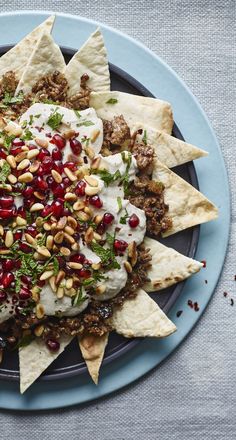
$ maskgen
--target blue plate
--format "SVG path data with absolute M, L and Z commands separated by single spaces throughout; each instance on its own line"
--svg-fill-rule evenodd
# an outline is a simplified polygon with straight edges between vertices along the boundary
M 207 224 L 201 227 L 199 244 L 196 256 L 197 260 L 206 260 L 207 264 L 201 273 L 187 281 L 181 296 L 174 306 L 169 316 L 178 325 L 178 331 L 167 339 L 160 340 L 152 339 L 146 339 L 113 363 L 103 366 L 99 386 L 93 385 L 87 374 L 69 379 L 46 383 L 42 382 L 34 384 L 25 395 L 20 396 L 18 383 L 1 381 L 0 407 L 10 409 L 33 410 L 63 407 L 88 401 L 105 395 L 121 388 L 139 378 L 162 362 L 180 343 L 190 331 L 199 319 L 214 292 L 223 264 L 227 247 L 230 224 L 230 202 L 227 176 L 223 160 L 218 143 L 206 116 L 196 100 L 184 83 L 178 77 L 166 64 L 144 46 L 125 35 L 99 23 L 104 36 L 110 62 L 120 67 L 134 77 L 150 90 L 154 95 L 171 103 L 174 110 L 174 118 L 184 137 L 187 141 L 202 147 L 210 153 L 210 158 L 202 159 L 195 163 L 201 191 L 219 207 L 220 215 L 218 220 Z M 19 11 L 13 14 L 0 14 L 0 45 L 16 43 L 28 32 L 46 18 L 51 13 Z M 62 14 L 58 14 L 55 26 L 54 37 L 60 46 L 79 47 L 96 28 L 98 24 L 92 21 L 79 17 Z M 187 307 L 186 303 L 189 298 L 198 302 L 201 310 L 197 313 Z M 179 310 L 184 310 L 183 315 L 177 319 L 175 314 Z

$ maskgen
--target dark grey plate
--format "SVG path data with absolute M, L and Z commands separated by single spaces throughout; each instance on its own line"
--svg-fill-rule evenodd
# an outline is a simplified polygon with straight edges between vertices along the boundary
M 41 380 L 63 379 L 67 377 L 83 373 L 86 371 L 86 367 L 78 349 L 77 341 L 74 340 L 67 348 L 63 354 L 50 366 L 42 376 Z M 176 234 L 161 241 L 166 245 L 175 249 L 185 255 L 190 257 L 194 257 L 198 243 L 199 233 L 199 227 L 194 227 Z M 111 89 L 145 96 L 154 97 L 151 93 L 137 81 L 132 77 L 114 65 L 110 64 L 111 82 Z M 114 360 L 125 352 L 132 349 L 133 346 L 139 343 L 139 339 L 132 340 L 126 339 L 114 333 L 110 336 L 103 363 L 107 363 Z M 17 352 L 5 353 L 4 359 L 0 367 L 0 379 L 13 380 L 19 380 L 19 368 Z M 179 296 L 183 288 L 184 282 L 166 289 L 152 297 L 166 313 L 168 312 Z M 197 176 L 192 162 L 175 168 L 174 171 L 191 184 L 198 189 L 198 185 Z M 66 48 L 62 48 L 63 53 L 67 63 L 76 51 Z M 176 124 L 174 124 L 172 135 L 180 139 L 184 140 Z M 12 47 L 11 46 L 0 46 L 0 56 Z

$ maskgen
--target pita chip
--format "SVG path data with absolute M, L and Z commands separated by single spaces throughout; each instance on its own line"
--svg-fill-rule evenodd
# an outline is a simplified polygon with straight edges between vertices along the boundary
M 150 254 L 152 257 L 152 265 L 147 274 L 150 281 L 144 285 L 143 289 L 147 292 L 154 292 L 168 287 L 189 277 L 193 274 L 197 272 L 202 268 L 203 264 L 193 259 L 186 257 L 175 250 L 167 247 L 152 238 L 145 237 L 144 244 L 146 248 L 150 249 Z
M 142 141 L 145 132 L 146 143 L 153 148 L 158 159 L 165 165 L 170 168 L 183 164 L 188 162 L 208 155 L 207 152 L 191 144 L 187 143 L 172 136 L 168 134 L 152 128 L 145 124 L 141 123 L 137 123 L 133 128 L 132 133 L 139 129 L 143 130 L 143 134 L 137 134 L 136 141 Z
M 218 214 L 218 211 L 215 205 L 211 202 L 201 193 L 183 179 L 169 169 L 158 160 L 155 160 L 154 169 L 152 179 L 163 183 L 165 187 L 164 192 L 165 203 L 169 206 L 168 215 L 172 220 L 172 228 L 166 231 L 162 236 L 168 236 L 180 231 L 196 225 L 204 223 L 217 218 Z
M 0 77 L 2 77 L 6 72 L 10 70 L 14 71 L 17 79 L 19 80 L 28 62 L 29 57 L 36 45 L 39 38 L 43 32 L 48 32 L 49 34 L 52 30 L 55 18 L 53 14 L 43 22 L 11 49 L 0 58 Z
M 65 66 L 65 62 L 63 56 L 59 47 L 54 41 L 52 37 L 48 32 L 44 32 L 41 36 L 32 54 L 29 59 L 18 85 L 16 91 L 16 95 L 21 91 L 25 94 L 30 93 L 34 84 L 43 76 L 51 74 L 56 71 L 63 72 Z
M 117 91 L 110 92 L 92 92 L 90 96 L 90 106 L 96 109 L 97 115 L 103 119 L 111 120 L 116 116 L 123 115 L 131 131 L 136 126 L 137 120 L 144 124 L 148 121 L 149 126 L 155 129 L 171 134 L 173 125 L 173 118 L 171 106 L 169 103 L 153 98 L 135 95 Z
M 72 96 L 79 92 L 80 88 L 80 79 L 83 74 L 87 73 L 89 77 L 87 84 L 93 91 L 97 92 L 110 91 L 110 77 L 106 50 L 104 46 L 104 41 L 101 33 L 98 28 L 89 38 L 76 54 L 73 57 L 67 65 L 64 72 L 69 85 L 68 96 Z
M 79 340 L 79 344 L 81 351 L 83 357 L 85 361 L 90 375 L 92 379 L 96 385 L 98 384 L 99 372 L 101 364 L 103 359 L 106 346 L 107 346 L 109 333 L 99 336 L 87 335 L 80 339 Z
M 138 337 L 166 337 L 173 333 L 176 329 L 175 324 L 169 319 L 152 298 L 143 290 L 139 289 L 136 298 L 125 301 L 122 308 L 115 311 L 112 318 L 112 325 L 115 331 L 127 338 Z
M 45 344 L 45 342 L 39 338 L 37 338 L 27 346 L 19 348 L 19 354 L 20 376 L 20 392 L 24 393 L 57 357 L 63 352 L 67 345 L 72 341 L 73 337 L 66 335 L 60 339 L 60 349 L 55 353 L 50 351 Z

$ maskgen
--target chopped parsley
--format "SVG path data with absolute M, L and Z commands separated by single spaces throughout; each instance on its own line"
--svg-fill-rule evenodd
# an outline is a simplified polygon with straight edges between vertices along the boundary
M 8 176 L 11 172 L 11 168 L 9 164 L 6 162 L 4 162 L 2 167 L 0 171 L 0 182 L 3 184 L 5 184 L 6 181 Z
M 74 112 L 78 119 L 79 118 L 80 119 L 81 118 L 81 114 L 80 114 L 79 110 L 74 109 Z
M 126 152 L 122 152 L 121 154 L 123 162 L 127 164 L 125 173 L 122 178 L 123 185 L 124 189 L 124 193 L 126 197 L 129 193 L 129 188 L 128 190 L 129 184 L 129 171 L 131 164 L 132 160 L 132 156 L 130 152 L 129 151 L 127 155 Z
M 10 136 L 6 135 L 4 137 L 4 141 L 3 146 L 7 151 L 8 152 L 9 152 L 12 144 L 13 139 L 15 139 L 15 136 L 13 135 Z
M 71 304 L 72 302 L 72 306 L 78 306 L 82 304 L 87 298 L 86 294 L 84 297 L 82 288 L 81 286 L 77 293 L 73 298 L 72 296 Z
M 4 97 L 2 101 L 3 105 L 6 106 L 12 105 L 15 104 L 22 103 L 22 102 L 24 98 L 24 94 L 21 92 L 16 96 L 12 96 L 12 94 L 8 92 L 5 92 Z
M 117 199 L 118 209 L 121 210 L 122 208 L 122 202 L 121 197 L 117 197 Z
M 125 209 L 125 215 L 121 217 L 120 218 L 120 223 L 122 224 L 126 224 L 126 221 L 129 216 L 127 209 Z
M 27 128 L 26 128 L 24 132 L 24 135 L 21 136 L 21 139 L 24 140 L 32 140 L 33 138 L 32 132 Z
M 35 338 L 36 337 L 32 335 L 34 334 L 30 334 L 23 336 L 18 343 L 16 348 L 25 347 L 29 345 Z M 22 312 L 21 310 L 21 313 L 22 314 L 25 314 L 23 313 Z
M 53 259 L 53 267 L 54 275 L 57 275 L 59 271 L 59 269 L 60 269 L 58 260 L 55 256 Z
M 64 202 L 64 207 L 67 208 L 72 214 L 74 212 L 73 208 L 69 202 L 65 201 Z
M 76 124 L 77 127 L 84 126 L 89 126 L 96 125 L 91 121 L 86 121 L 82 122 Z
M 37 241 L 38 246 L 45 246 L 46 242 L 46 231 L 43 235 L 42 233 L 42 237 L 38 238 Z
M 107 102 L 106 100 L 106 104 L 112 104 L 113 105 L 117 103 L 119 101 L 115 98 L 110 98 Z
M 107 233 L 106 236 L 106 240 L 110 247 L 111 248 L 105 248 L 98 243 L 97 242 L 93 242 L 91 243 L 91 247 L 92 249 L 101 260 L 102 265 L 106 267 L 108 269 L 120 269 L 120 265 L 117 260 L 116 260 L 113 246 L 115 238 L 115 235 L 113 236 Z
M 143 142 L 146 146 L 147 144 L 147 130 L 144 130 L 143 137 Z
M 97 174 L 104 182 L 106 186 L 109 186 L 109 184 L 114 182 L 119 179 L 122 178 L 120 171 L 118 170 L 113 174 L 110 173 L 106 170 L 93 169 L 92 172 L 93 174 Z
M 47 122 L 47 126 L 48 125 L 54 130 L 56 130 L 60 125 L 62 123 L 63 115 L 61 114 L 55 110 L 50 116 Z
M 54 101 L 50 99 L 47 99 L 43 100 L 44 105 L 45 104 L 49 104 L 56 105 L 59 103 L 56 101 Z

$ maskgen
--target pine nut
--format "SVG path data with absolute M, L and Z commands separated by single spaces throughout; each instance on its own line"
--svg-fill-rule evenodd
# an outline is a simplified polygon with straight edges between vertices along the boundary
M 51 174 L 53 178 L 57 183 L 61 183 L 62 182 L 62 178 L 60 174 L 55 170 L 53 170 L 52 169 Z
M 70 288 L 72 289 L 66 289 L 65 291 L 65 295 L 71 297 L 75 296 L 77 292 L 76 292 L 75 288 Z
M 125 261 L 124 264 L 125 270 L 126 268 L 127 273 L 132 273 L 132 268 L 131 264 L 127 261 Z
M 33 179 L 33 174 L 29 172 L 27 172 L 23 174 L 18 177 L 18 181 L 21 183 L 28 183 L 32 181 Z
M 40 276 L 40 280 L 43 281 L 49 279 L 52 275 L 53 277 L 53 272 L 54 274 L 53 270 L 49 270 L 49 271 L 42 272 L 44 273 Z
M 64 233 L 64 238 L 69 244 L 73 244 L 75 243 L 75 239 L 70 235 L 68 233 Z
M 3 236 L 4 234 L 4 229 L 2 225 L 0 223 L 0 236 Z
M 74 182 L 77 180 L 77 177 L 73 174 L 69 168 L 65 167 L 64 170 L 64 172 L 71 181 Z
M 68 217 L 64 216 L 62 217 L 61 217 L 57 223 L 56 228 L 61 230 L 64 229 L 67 223 L 67 218 Z
M 57 290 L 56 284 L 55 281 L 56 277 L 55 276 L 51 276 L 53 277 L 50 277 L 49 282 L 49 284 L 53 292 L 56 292 Z
M 89 196 L 91 196 L 95 195 L 99 192 L 99 188 L 97 187 L 92 187 L 87 185 L 85 188 L 85 194 Z
M 54 221 L 51 225 L 51 232 L 54 233 L 56 232 L 57 228 L 57 223 L 55 222 Z
M 58 244 L 62 243 L 62 242 L 64 239 L 64 232 L 62 231 L 60 231 L 54 236 L 54 240 L 56 244 Z
M 86 243 L 90 243 L 93 240 L 94 236 L 94 232 L 92 227 L 89 227 L 86 232 L 85 235 L 85 241 Z
M 15 169 L 17 165 L 16 166 L 16 161 L 14 156 L 12 155 L 8 155 L 6 159 L 6 160 L 10 166 L 11 168 Z
M 42 336 L 42 335 L 44 331 L 44 327 L 45 329 L 44 325 L 40 325 L 36 327 L 35 326 L 34 333 L 36 337 L 38 337 Z
M 50 231 L 51 229 L 51 224 L 50 224 L 46 222 L 43 224 L 43 229 L 46 231 Z
M 130 243 L 129 242 L 128 249 L 128 256 L 130 259 L 132 267 L 136 264 L 138 255 L 137 252 L 137 247 L 135 241 L 134 241 Z
M 73 286 L 73 278 L 70 278 L 66 280 L 66 285 L 64 286 L 68 289 L 71 289 Z
M 34 196 L 40 200 L 44 200 L 45 199 L 45 195 L 37 191 L 36 191 L 32 194 L 34 194 Z
M 39 169 L 40 163 L 37 161 L 36 161 L 29 167 L 29 171 L 32 173 L 34 173 Z
M 39 228 L 43 226 L 42 225 L 44 224 L 44 219 L 41 217 L 37 217 L 35 222 L 37 227 Z
M 25 145 L 21 147 L 22 151 L 24 151 L 28 152 L 29 150 L 29 148 Z
M 77 225 L 77 222 L 74 217 L 70 216 L 67 217 L 67 222 L 69 226 L 70 226 L 74 229 L 76 229 Z
M 68 257 L 66 256 L 70 256 L 71 252 L 69 248 L 65 247 L 61 247 L 60 250 L 60 252 L 62 255 Z
M 48 235 L 46 241 L 46 246 L 48 250 L 51 250 L 53 247 L 54 237 L 52 235 Z
M 36 305 L 36 315 L 38 319 L 42 319 L 43 318 L 45 313 L 43 305 L 39 303 L 39 304 Z
M 93 263 L 91 266 L 93 270 L 99 270 L 101 267 L 101 263 Z
M 45 257 L 50 258 L 51 256 L 51 254 L 46 247 L 43 246 L 39 247 L 41 246 L 37 246 L 36 251 L 41 255 Z
M 34 286 L 31 290 L 32 298 L 36 303 L 38 302 L 40 298 L 39 294 L 40 292 L 40 288 L 38 286 Z
M 64 295 L 64 288 L 63 287 L 59 287 L 57 291 L 57 295 L 56 293 L 58 299 L 62 299 Z
M 22 152 L 16 155 L 15 157 L 15 161 L 18 163 L 25 159 L 26 158 L 28 153 L 26 151 L 22 151 Z
M 75 136 L 75 131 L 71 129 L 68 130 L 64 131 L 66 132 L 63 132 L 62 136 L 66 139 L 70 139 Z
M 37 157 L 40 152 L 40 150 L 36 148 L 35 149 L 29 150 L 27 153 L 27 159 L 31 160 L 32 159 L 36 157 Z
M 100 215 L 96 215 L 94 219 L 94 223 L 98 225 L 99 224 L 100 224 L 103 218 L 104 217 Z
M 77 218 L 82 221 L 86 221 L 89 220 L 90 216 L 89 218 L 88 214 L 84 213 L 83 211 L 79 211 L 77 214 Z
M 34 139 L 38 146 L 42 148 L 48 148 L 48 144 L 49 144 L 47 140 L 46 139 L 36 138 Z
M 90 176 L 85 176 L 84 179 L 90 186 L 94 187 L 98 187 L 98 181 L 96 179 L 89 175 Z
M 10 122 L 5 126 L 4 130 L 10 137 L 11 135 L 17 137 L 21 136 L 22 132 L 23 132 L 21 127 L 17 125 L 12 122 Z
M 90 137 L 91 142 L 94 143 L 99 135 L 100 134 L 100 130 L 99 129 L 95 129 L 95 131 L 94 129 Z
M 82 267 L 82 264 L 74 262 L 70 262 L 69 261 L 68 266 L 73 269 L 78 270 L 82 269 L 83 265 Z
M 23 226 L 27 225 L 27 223 L 26 219 L 23 218 L 19 216 L 16 217 L 16 222 L 18 226 Z
M 30 235 L 31 234 L 25 233 L 25 238 L 27 242 L 33 246 L 35 246 L 37 244 L 36 240 Z
M 15 184 L 17 182 L 17 178 L 12 174 L 9 174 L 7 178 L 8 178 L 8 180 L 11 184 Z
M 78 201 L 74 203 L 73 206 L 73 210 L 77 211 L 82 210 L 84 209 L 85 205 L 86 204 L 82 201 Z
M 67 225 L 64 230 L 65 230 L 66 233 L 70 235 L 73 235 L 75 232 L 75 230 L 69 226 Z
M 84 148 L 84 149 L 86 153 L 90 159 L 94 159 L 95 155 L 95 152 L 92 147 L 88 146 Z
M 40 203 L 35 203 L 31 206 L 30 211 L 30 212 L 34 212 L 42 210 L 44 207 L 44 205 Z
M 103 294 L 106 290 L 106 286 L 104 285 L 100 285 L 96 288 L 95 292 L 96 290 L 96 294 L 101 295 L 99 294 Z
M 75 242 L 72 246 L 71 244 L 71 248 L 73 251 L 77 251 L 81 248 L 80 247 L 79 243 Z
M 0 184 L 0 188 L 5 190 L 9 192 L 13 191 L 12 190 L 12 186 L 8 184 L 7 184 L 3 183 L 5 184 Z
M 10 253 L 11 251 L 8 249 L 0 249 L 0 255 L 6 255 Z
M 94 232 L 94 238 L 96 241 L 100 241 L 102 239 L 101 235 L 96 232 Z
M 12 231 L 10 230 L 9 229 L 6 233 L 5 240 L 5 244 L 7 248 L 10 248 L 12 245 L 14 241 L 14 237 Z
M 101 159 L 102 158 L 98 157 L 96 158 L 92 161 L 91 168 L 94 169 L 98 169 L 101 161 Z
M 56 285 L 60 284 L 63 279 L 64 281 L 65 276 L 65 272 L 63 270 L 59 270 L 59 271 L 55 279 L 55 283 Z
M 70 201 L 72 202 L 77 200 L 77 197 L 75 193 L 68 192 L 64 195 L 66 196 L 64 197 L 66 201 Z
M 26 168 L 30 165 L 30 163 L 29 159 L 25 159 L 23 160 L 18 164 L 17 169 L 18 170 L 22 170 Z

